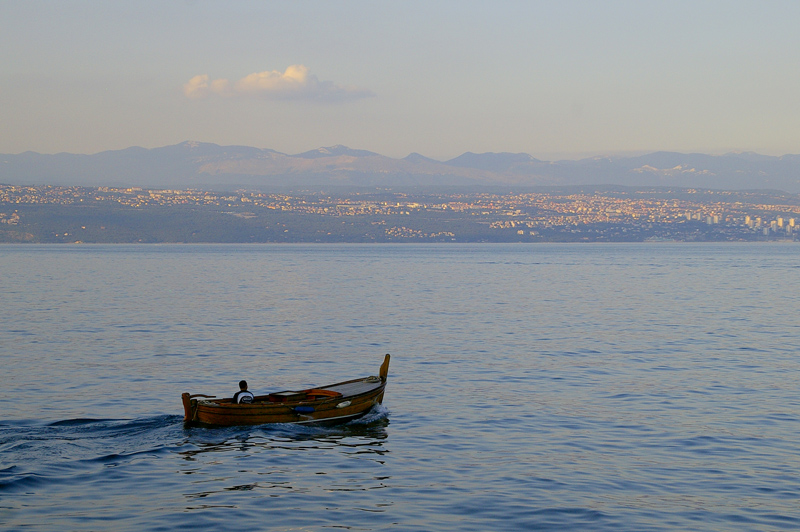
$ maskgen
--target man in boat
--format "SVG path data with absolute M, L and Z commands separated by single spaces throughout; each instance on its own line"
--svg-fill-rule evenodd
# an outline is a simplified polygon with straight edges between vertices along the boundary
M 254 395 L 247 389 L 248 387 L 246 380 L 241 380 L 239 383 L 240 390 L 234 394 L 233 398 L 233 402 L 237 404 L 243 404 L 241 403 L 249 404 L 254 401 Z

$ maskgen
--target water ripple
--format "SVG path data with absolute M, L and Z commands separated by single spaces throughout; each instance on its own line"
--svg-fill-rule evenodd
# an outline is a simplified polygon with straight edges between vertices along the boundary
M 800 529 L 797 439 L 800 420 L 797 392 L 800 297 L 788 284 L 800 258 L 797 246 L 697 246 L 159 246 L 7 247 L 0 256 L 4 312 L 14 323 L 0 332 L 4 377 L 0 395 L 12 407 L 0 423 L 0 521 L 8 530 L 217 530 L 230 523 L 252 530 L 328 530 L 472 531 L 493 530 L 711 531 Z M 359 421 L 336 427 L 281 425 L 211 429 L 183 427 L 181 391 L 228 396 L 242 377 L 258 392 L 306 387 L 375 373 L 385 351 L 393 354 L 385 405 Z

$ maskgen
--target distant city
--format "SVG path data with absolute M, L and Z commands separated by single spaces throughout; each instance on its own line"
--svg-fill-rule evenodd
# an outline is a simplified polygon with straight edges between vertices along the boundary
M 799 240 L 800 195 L 781 193 L 687 189 L 611 187 L 579 187 L 503 193 L 472 191 L 397 191 L 386 189 L 355 191 L 280 194 L 252 191 L 218 192 L 203 190 L 174 190 L 139 188 L 36 186 L 0 185 L 0 242 L 64 243 L 205 242 L 561 242 L 738 241 Z

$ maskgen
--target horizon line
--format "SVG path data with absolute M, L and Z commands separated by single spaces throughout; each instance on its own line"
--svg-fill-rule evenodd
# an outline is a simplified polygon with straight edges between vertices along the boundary
M 439 163 L 447 163 L 467 154 L 482 155 L 492 154 L 527 155 L 543 162 L 578 161 L 591 159 L 614 158 L 630 158 L 659 153 L 674 153 L 684 155 L 702 155 L 714 157 L 749 154 L 758 156 L 779 158 L 789 156 L 800 155 L 800 153 L 784 153 L 780 155 L 772 155 L 753 150 L 736 149 L 726 150 L 711 150 L 707 151 L 659 149 L 643 150 L 620 150 L 598 151 L 564 152 L 547 152 L 537 155 L 528 152 L 492 151 L 486 151 L 482 152 L 467 150 L 454 157 L 442 160 L 427 156 L 415 150 L 403 157 L 388 156 L 381 153 L 361 148 L 355 148 L 342 144 L 336 144 L 329 146 L 322 146 L 295 153 L 288 153 L 279 151 L 272 148 L 255 146 L 243 144 L 220 144 L 213 142 L 186 140 L 177 143 L 151 147 L 133 145 L 122 148 L 108 149 L 90 153 L 71 152 L 67 151 L 51 152 L 42 152 L 31 150 L 15 153 L 0 153 L 0 155 L 15 156 L 27 154 L 48 155 L 54 156 L 61 155 L 71 155 L 92 156 L 104 153 L 133 149 L 154 150 L 190 144 L 206 144 L 226 148 L 241 147 L 262 150 L 269 150 L 290 157 L 295 157 L 308 153 L 325 149 L 340 148 L 356 151 L 364 151 L 379 156 L 397 160 L 402 160 L 413 155 L 418 155 Z

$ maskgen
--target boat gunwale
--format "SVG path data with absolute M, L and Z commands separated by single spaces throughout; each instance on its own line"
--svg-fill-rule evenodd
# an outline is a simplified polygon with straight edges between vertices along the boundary
M 254 403 L 232 403 L 232 398 L 208 398 L 197 401 L 198 406 L 202 405 L 204 407 L 247 410 L 256 408 L 275 407 L 290 405 L 297 406 L 305 403 L 311 405 L 320 405 L 326 403 L 337 403 L 364 395 L 373 394 L 377 390 L 385 388 L 386 384 L 385 380 L 374 381 L 378 386 L 370 390 L 356 394 L 347 395 L 343 394 L 335 397 L 328 397 L 317 399 L 306 399 L 294 401 L 273 402 L 268 400 L 270 394 L 255 396 Z M 332 384 L 301 390 L 285 390 L 300 394 L 315 390 L 326 390 L 333 387 L 359 382 L 364 382 L 373 377 L 362 377 Z

